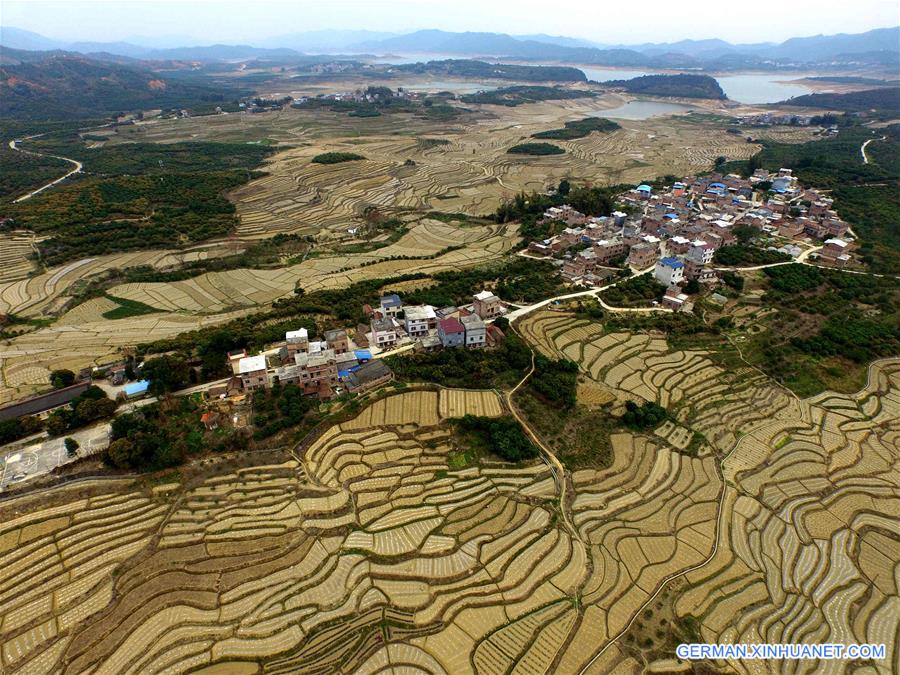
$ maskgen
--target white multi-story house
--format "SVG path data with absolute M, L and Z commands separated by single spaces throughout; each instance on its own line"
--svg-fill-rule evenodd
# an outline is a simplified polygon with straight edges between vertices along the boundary
M 667 286 L 673 286 L 679 284 L 684 279 L 684 263 L 677 259 L 671 257 L 667 257 L 659 260 L 656 265 L 654 272 L 654 277 L 661 283 Z
M 436 328 L 437 319 L 435 311 L 433 307 L 429 305 L 423 306 L 409 306 L 404 309 L 404 317 L 406 332 L 412 337 L 416 337 L 427 335 L 431 329 Z
M 389 318 L 375 319 L 371 321 L 371 329 L 372 339 L 371 344 L 379 348 L 384 349 L 390 348 L 394 346 L 398 340 L 398 335 L 397 326 L 393 320 Z
M 460 318 L 460 323 L 465 327 L 465 346 L 468 348 L 477 348 L 485 346 L 486 340 L 486 328 L 482 319 L 476 313 Z

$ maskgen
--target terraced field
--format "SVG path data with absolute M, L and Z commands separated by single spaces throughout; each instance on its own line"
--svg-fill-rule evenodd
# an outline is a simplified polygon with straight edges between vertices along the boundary
M 0 233 L 0 284 L 13 280 L 27 277 L 34 269 L 35 265 L 31 258 L 34 253 L 33 245 L 37 240 L 34 234 L 24 231 L 16 231 L 18 232 Z
M 144 266 L 166 268 L 189 262 L 241 252 L 242 248 L 229 243 L 221 242 L 203 244 L 183 250 L 162 250 L 122 253 L 83 259 L 53 268 L 41 274 L 30 277 L 31 267 L 23 265 L 24 257 L 8 256 L 7 266 L 0 275 L 0 313 L 12 313 L 26 317 L 32 317 L 53 314 L 64 308 L 68 301 L 64 296 L 76 283 L 111 269 Z M 21 236 L 14 239 L 12 248 L 24 256 L 31 252 L 30 245 Z M 6 252 L 4 240 L 0 238 L 1 262 Z
M 210 273 L 179 282 L 126 284 L 114 287 L 109 292 L 117 297 L 135 300 L 169 311 L 186 311 L 194 313 L 215 313 L 231 307 L 261 305 L 292 294 L 297 284 L 308 291 L 342 287 L 365 279 L 390 277 L 413 271 L 428 273 L 474 265 L 499 258 L 513 247 L 517 240 L 517 225 L 492 225 L 462 228 L 425 218 L 412 225 L 408 233 L 394 243 L 371 252 L 310 258 L 298 264 L 274 270 L 241 269 Z M 421 259 L 417 260 L 389 260 L 402 256 Z M 457 250 L 440 253 L 451 247 Z
M 52 325 L 12 339 L 0 353 L 0 404 L 24 395 L 45 384 L 50 370 L 62 367 L 74 369 L 97 363 L 122 348 L 227 321 L 286 296 L 292 296 L 296 285 L 312 290 L 343 287 L 360 280 L 391 277 L 410 272 L 430 273 L 480 264 L 501 258 L 518 242 L 518 226 L 514 224 L 461 227 L 426 218 L 411 224 L 408 233 L 395 243 L 372 252 L 310 258 L 298 264 L 274 270 L 240 269 L 209 273 L 178 282 L 119 284 L 108 291 L 112 296 L 141 302 L 159 309 L 161 313 L 121 320 L 107 320 L 101 316 L 113 304 L 104 299 L 92 299 L 66 312 Z M 65 288 L 78 279 L 116 265 L 139 264 L 163 264 L 174 252 L 143 252 L 81 261 L 37 277 L 0 286 L 0 298 L 8 299 L 10 310 L 27 316 L 40 315 L 66 303 Z M 229 243 L 213 249 L 211 255 L 228 249 Z M 183 254 L 202 255 L 205 248 Z M 410 260 L 389 260 L 404 255 Z
M 429 147 L 410 135 L 366 135 L 350 138 L 322 138 L 309 145 L 288 149 L 274 156 L 265 167 L 269 175 L 239 188 L 233 195 L 241 217 L 240 236 L 247 238 L 279 231 L 323 234 L 348 228 L 366 207 L 428 209 L 481 215 L 493 212 L 502 201 L 521 191 L 541 190 L 565 176 L 577 181 L 615 183 L 640 181 L 645 175 L 692 173 L 711 166 L 717 156 L 744 160 L 756 152 L 758 147 L 719 129 L 699 129 L 696 125 L 670 120 L 623 121 L 623 128 L 610 133 L 596 133 L 581 139 L 559 142 L 567 154 L 548 157 L 524 157 L 507 154 L 508 148 L 553 125 L 587 114 L 602 114 L 603 102 L 586 99 L 521 106 L 470 122 L 461 130 L 436 129 L 429 137 L 438 137 L 446 143 Z M 367 157 L 364 161 L 322 166 L 309 161 L 321 151 L 355 152 Z
M 94 551 L 89 535 L 105 537 L 107 520 L 121 524 L 116 533 L 136 531 L 130 557 L 115 568 L 79 571 L 87 580 L 68 595 L 81 610 L 77 623 L 60 619 L 54 605 L 57 583 L 43 584 L 60 573 L 51 559 L 30 569 L 28 595 L 6 595 L 8 618 L 0 635 L 4 667 L 12 671 L 179 672 L 217 662 L 227 671 L 242 661 L 258 661 L 270 672 L 316 672 L 392 666 L 434 672 L 495 672 L 513 667 L 526 672 L 546 672 L 556 664 L 565 673 L 585 662 L 612 632 L 618 631 L 659 579 L 705 556 L 703 533 L 711 531 L 718 483 L 711 460 L 686 460 L 626 434 L 616 439 L 622 465 L 606 471 L 576 474 L 576 532 L 567 532 L 553 511 L 557 485 L 544 463 L 518 467 L 495 462 L 457 471 L 448 469 L 449 429 L 441 422 L 448 415 L 502 413 L 500 397 L 491 391 L 411 391 L 380 400 L 349 421 L 333 427 L 311 444 L 298 461 L 244 469 L 216 477 L 188 491 L 168 484 L 149 494 L 124 485 L 95 487 L 88 498 L 68 499 L 64 490 L 50 491 L 55 505 L 3 524 L 0 535 L 6 551 L 0 568 L 2 588 L 16 588 L 14 559 L 42 560 L 84 528 L 84 550 Z M 142 528 L 123 523 L 125 509 Z M 623 489 L 642 498 L 616 500 Z M 18 500 L 6 508 L 19 510 L 28 505 Z M 103 564 L 123 559 L 104 555 Z M 159 536 L 138 539 L 150 529 Z
M 227 312 L 212 316 L 193 316 L 171 313 L 148 314 L 117 321 L 104 320 L 98 315 L 111 308 L 102 300 L 92 300 L 64 315 L 61 320 L 53 325 L 6 341 L 0 351 L 0 403 L 5 403 L 47 386 L 49 375 L 52 370 L 64 368 L 76 371 L 87 365 L 111 361 L 119 351 L 147 341 L 149 335 L 161 338 L 219 323 L 245 315 L 249 310 Z
M 428 209 L 481 215 L 493 212 L 501 201 L 521 190 L 541 190 L 562 178 L 604 184 L 638 182 L 652 175 L 689 174 L 710 168 L 717 156 L 745 160 L 760 148 L 724 131 L 724 127 L 673 117 L 620 121 L 623 128 L 610 133 L 594 133 L 582 139 L 560 142 L 567 154 L 554 157 L 523 157 L 506 154 L 509 147 L 529 139 L 531 135 L 621 105 L 625 99 L 617 94 L 598 97 L 536 103 L 514 107 L 466 105 L 467 112 L 451 120 L 430 120 L 409 113 L 369 118 L 353 118 L 343 114 L 292 109 L 263 115 L 228 115 L 143 122 L 110 137 L 110 143 L 135 141 L 168 142 L 177 140 L 270 141 L 284 148 L 263 167 L 268 175 L 239 188 L 232 195 L 242 222 L 237 235 L 246 239 L 286 232 L 326 235 L 343 231 L 354 223 L 366 207 Z M 323 152 L 354 152 L 367 158 L 363 161 L 326 165 L 312 163 L 311 158 Z M 786 128 L 766 131 L 769 139 L 790 142 L 809 140 L 813 131 Z M 439 139 L 443 144 L 427 143 L 422 139 Z
M 546 311 L 531 316 L 522 323 L 521 329 L 532 344 L 549 356 L 564 356 L 578 363 L 585 375 L 616 393 L 620 401 L 627 399 L 652 401 L 668 409 L 679 423 L 703 434 L 716 450 L 727 453 L 739 438 L 755 425 L 767 419 L 790 419 L 800 414 L 800 403 L 793 395 L 750 368 L 728 371 L 714 364 L 703 351 L 671 351 L 663 337 L 640 333 L 606 333 L 600 324 L 576 320 L 569 315 Z
M 219 672 L 241 672 L 255 662 L 266 672 L 400 671 L 443 672 L 599 672 L 636 663 L 613 643 L 670 579 L 682 578 L 676 606 L 680 615 L 697 615 L 705 640 L 886 642 L 891 660 L 874 666 L 887 673 L 895 663 L 897 471 L 900 360 L 875 367 L 869 389 L 856 396 L 826 395 L 798 403 L 799 418 L 753 421 L 724 463 L 724 484 L 716 454 L 691 459 L 649 435 L 613 434 L 613 466 L 571 474 L 566 518 L 559 517 L 559 489 L 548 466 L 485 462 L 459 471 L 449 468 L 449 415 L 502 415 L 503 403 L 493 391 L 413 390 L 380 399 L 346 422 L 333 425 L 284 463 L 236 469 L 187 488 L 175 483 L 140 489 L 124 481 L 44 491 L 39 504 L 21 497 L 0 507 L 0 655 L 8 672 L 180 672 L 215 665 Z M 559 316 L 540 315 L 525 325 L 555 350 L 573 335 L 600 337 L 595 330 Z M 832 664 L 803 664 L 807 671 Z
M 697 617 L 704 642 L 799 642 L 886 643 L 889 650 L 888 660 L 872 664 L 877 672 L 897 672 L 900 654 L 896 651 L 900 541 L 896 524 L 900 518 L 900 359 L 886 360 L 871 366 L 868 388 L 855 395 L 827 393 L 801 401 L 754 372 L 727 372 L 711 362 L 702 352 L 670 350 L 663 338 L 644 334 L 606 333 L 602 326 L 554 312 L 541 312 L 523 322 L 520 330 L 547 355 L 564 355 L 578 362 L 585 375 L 615 391 L 620 398 L 647 399 L 668 407 L 679 423 L 668 422 L 657 431 L 674 447 L 686 446 L 688 428 L 703 433 L 708 443 L 700 455 L 721 461 L 726 488 L 723 493 L 718 548 L 710 562 L 684 576 L 688 586 L 675 603 L 678 615 Z M 765 665 L 772 672 L 844 672 L 845 662 L 775 663 Z M 693 542 L 703 551 L 714 533 L 709 529 Z M 641 500 L 641 496 L 620 490 L 613 501 Z M 576 507 L 586 499 L 580 492 L 574 502 L 579 529 L 585 522 Z M 619 465 L 621 453 L 615 448 L 616 471 L 627 472 L 631 465 Z M 741 672 L 754 672 L 745 664 L 728 664 Z M 656 453 L 655 463 L 670 461 L 665 454 Z

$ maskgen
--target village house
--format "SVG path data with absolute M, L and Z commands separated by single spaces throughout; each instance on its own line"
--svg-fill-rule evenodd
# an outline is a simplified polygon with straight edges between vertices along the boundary
M 477 348 L 485 346 L 486 338 L 486 331 L 484 322 L 477 314 L 471 314 L 461 318 L 460 323 L 465 327 L 465 346 L 468 348 Z
M 684 255 L 689 249 L 691 244 L 690 240 L 682 236 L 675 236 L 668 240 L 666 247 L 669 254 L 672 255 Z
M 238 363 L 238 373 L 242 381 L 243 388 L 248 391 L 252 391 L 261 388 L 265 388 L 268 384 L 267 366 L 266 357 L 263 355 L 241 358 Z
M 459 320 L 451 317 L 442 320 L 438 322 L 438 335 L 444 348 L 457 347 L 464 345 L 465 341 L 465 328 Z
M 307 353 L 309 348 L 308 332 L 306 328 L 301 328 L 294 331 L 288 331 L 286 334 L 286 346 L 289 354 L 292 358 L 298 352 Z
M 684 270 L 684 263 L 676 258 L 670 257 L 666 257 L 658 261 L 654 270 L 654 276 L 657 281 L 667 286 L 674 286 L 678 284 L 683 280 Z
M 502 301 L 490 291 L 484 290 L 473 296 L 473 310 L 480 318 L 485 320 L 495 318 L 503 314 L 503 309 Z
M 349 374 L 344 383 L 350 393 L 360 394 L 378 387 L 390 381 L 393 377 L 393 373 L 383 360 L 372 360 L 360 366 L 358 370 Z
M 334 350 L 326 349 L 317 354 L 296 354 L 295 359 L 296 365 L 299 369 L 299 385 L 305 394 L 316 394 L 321 398 L 329 398 L 331 394 L 331 387 L 336 386 L 338 379 Z
M 342 329 L 327 330 L 324 335 L 327 348 L 333 350 L 335 354 L 344 354 L 350 350 L 350 342 L 346 330 Z
M 645 269 L 655 262 L 658 257 L 658 246 L 647 242 L 642 242 L 631 247 L 626 263 L 632 267 L 639 269 Z
M 406 332 L 412 337 L 417 337 L 427 335 L 429 331 L 436 327 L 437 319 L 435 311 L 433 307 L 429 305 L 423 306 L 409 306 L 405 308 L 404 317 Z
M 397 326 L 392 318 L 379 318 L 371 320 L 371 346 L 377 347 L 381 349 L 388 349 L 394 346 L 399 338 Z
M 661 304 L 664 308 L 670 309 L 673 311 L 681 311 L 685 309 L 688 302 L 689 296 L 681 292 L 675 287 L 670 287 L 663 296 Z
M 608 263 L 612 260 L 627 255 L 629 247 L 623 240 L 602 240 L 597 242 L 593 245 L 592 250 L 596 257 L 596 262 L 600 264 L 604 264 Z
M 396 317 L 404 307 L 400 298 L 397 294 L 390 294 L 380 298 L 380 310 L 383 317 Z
M 246 349 L 238 349 L 227 352 L 226 357 L 234 375 L 239 375 L 240 373 L 239 366 L 240 360 L 248 356 Z

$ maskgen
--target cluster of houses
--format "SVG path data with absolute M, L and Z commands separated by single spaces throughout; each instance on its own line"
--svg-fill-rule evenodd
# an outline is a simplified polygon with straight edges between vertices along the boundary
M 505 313 L 506 307 L 499 298 L 486 289 L 473 296 L 473 302 L 467 306 L 436 309 L 429 305 L 405 305 L 397 293 L 382 296 L 377 307 L 366 305 L 362 308 L 371 321 L 357 327 L 352 336 L 344 329 L 326 330 L 322 340 L 311 340 L 307 328 L 287 332 L 284 341 L 265 352 L 251 356 L 244 350 L 229 352 L 228 358 L 234 374 L 243 390 L 252 391 L 271 387 L 277 383 L 297 385 L 307 395 L 327 400 L 343 390 L 352 393 L 363 393 L 392 380 L 392 372 L 379 356 L 401 346 L 423 351 L 432 351 L 444 348 L 480 348 L 493 345 L 503 338 L 503 332 L 491 322 Z
M 770 111 L 762 113 L 738 117 L 740 123 L 755 126 L 785 125 L 788 126 L 808 126 L 812 123 L 813 115 L 807 115 L 773 112 Z
M 753 226 L 779 245 L 771 247 L 797 258 L 803 251 L 798 242 L 825 242 L 815 255 L 821 263 L 844 267 L 850 260 L 849 225 L 832 209 L 832 200 L 816 190 L 801 187 L 789 168 L 773 173 L 760 168 L 748 179 L 735 175 L 714 174 L 702 177 L 687 177 L 658 192 L 644 183 L 620 196 L 623 208 L 635 215 L 619 211 L 603 217 L 589 217 L 566 205 L 548 209 L 542 217 L 547 221 L 563 222 L 566 226 L 557 236 L 529 244 L 530 253 L 560 259 L 562 276 L 568 281 L 589 286 L 598 286 L 624 265 L 636 271 L 654 267 L 659 280 L 670 286 L 673 277 L 705 283 L 716 283 L 719 277 L 712 266 L 713 256 L 719 248 L 737 243 L 735 228 L 741 225 Z

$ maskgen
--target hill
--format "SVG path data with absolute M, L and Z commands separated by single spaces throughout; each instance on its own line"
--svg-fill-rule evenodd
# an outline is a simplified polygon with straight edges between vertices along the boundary
M 430 61 L 426 63 L 416 63 L 397 66 L 394 70 L 403 72 L 435 74 L 459 77 L 471 77 L 535 82 L 544 81 L 571 82 L 584 82 L 588 80 L 583 72 L 577 68 L 565 66 L 536 66 L 505 64 L 494 64 L 476 60 L 450 59 L 439 61 Z
M 44 120 L 72 117 L 81 118 L 106 116 L 117 112 L 156 108 L 188 107 L 201 102 L 208 103 L 224 102 L 238 97 L 242 92 L 229 85 L 222 85 L 199 79 L 192 81 L 160 74 L 144 68 L 90 59 L 82 56 L 63 54 L 52 54 L 40 60 L 0 66 L 0 116 Z
M 608 86 L 622 89 L 630 93 L 659 96 L 689 98 L 726 99 L 725 94 L 716 79 L 707 75 L 678 74 L 674 75 L 648 75 L 626 80 L 609 81 L 604 84 Z
M 783 105 L 822 108 L 847 112 L 861 112 L 873 110 L 888 113 L 900 114 L 900 87 L 885 87 L 842 94 L 830 93 L 820 93 L 797 96 L 782 102 Z

